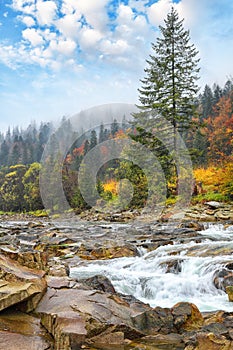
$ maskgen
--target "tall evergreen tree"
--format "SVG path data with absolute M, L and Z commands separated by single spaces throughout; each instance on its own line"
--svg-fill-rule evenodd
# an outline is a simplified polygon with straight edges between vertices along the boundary
M 116 133 L 117 133 L 119 129 L 119 125 L 116 119 L 115 118 L 111 124 L 111 133 L 113 137 Z
M 91 131 L 90 142 L 90 149 L 94 148 L 97 144 L 97 138 L 96 131 L 94 130 Z
M 199 70 L 198 65 L 199 60 L 197 57 L 198 52 L 194 46 L 190 41 L 189 31 L 185 30 L 183 26 L 183 20 L 180 21 L 177 13 L 173 7 L 165 20 L 165 26 L 160 26 L 161 36 L 152 45 L 153 53 L 147 61 L 148 67 L 145 69 L 146 77 L 141 80 L 142 86 L 139 90 L 139 100 L 141 104 L 138 108 L 140 112 L 132 114 L 134 118 L 133 123 L 137 130 L 137 140 L 143 143 L 145 138 L 147 139 L 146 143 L 157 149 L 162 149 L 166 153 L 160 142 L 155 142 L 153 135 L 153 128 L 156 127 L 163 130 L 167 127 L 166 123 L 160 124 L 160 120 L 159 116 L 163 116 L 163 121 L 167 119 L 172 127 L 166 139 L 171 140 L 171 145 L 177 151 L 177 133 L 185 131 L 191 126 L 192 120 L 196 106 L 195 101 L 196 95 L 199 89 L 197 83 Z

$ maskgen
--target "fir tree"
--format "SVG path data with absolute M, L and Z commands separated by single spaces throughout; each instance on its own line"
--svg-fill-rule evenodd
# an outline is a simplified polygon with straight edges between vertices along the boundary
M 113 137 L 116 133 L 117 133 L 119 129 L 119 125 L 116 119 L 115 118 L 111 124 L 111 133 Z
M 160 26 L 161 35 L 152 46 L 154 54 L 150 54 L 150 59 L 146 61 L 149 66 L 145 69 L 146 77 L 141 80 L 142 86 L 139 90 L 139 100 L 141 104 L 139 107 L 139 112 L 133 114 L 134 119 L 132 124 L 136 127 L 137 133 L 136 140 L 149 145 L 161 154 L 167 156 L 166 151 L 161 143 L 153 137 L 153 129 L 156 128 L 167 134 L 167 141 L 177 152 L 177 133 L 186 131 L 191 126 L 192 120 L 196 106 L 195 101 L 196 95 L 199 89 L 196 83 L 199 70 L 198 65 L 199 59 L 196 58 L 198 52 L 190 41 L 189 31 L 185 30 L 183 26 L 183 20 L 180 21 L 177 13 L 173 7 L 165 20 L 165 26 Z M 169 121 L 170 128 L 164 120 Z M 162 125 L 160 116 L 162 118 Z
M 91 131 L 90 143 L 90 147 L 89 147 L 90 149 L 94 148 L 97 144 L 97 138 L 96 131 L 94 130 Z

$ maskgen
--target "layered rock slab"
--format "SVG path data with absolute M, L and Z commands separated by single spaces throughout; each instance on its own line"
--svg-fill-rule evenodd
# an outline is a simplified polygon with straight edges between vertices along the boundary
M 37 305 L 39 301 L 45 292 L 47 287 L 45 279 L 45 272 L 40 270 L 33 270 L 21 265 L 5 256 L 0 254 L 0 311 L 5 309 L 13 305 L 18 304 L 18 307 L 27 312 L 32 311 Z
M 153 334 L 159 331 L 165 334 L 174 331 L 173 324 L 173 318 L 169 309 L 165 310 L 160 308 L 153 309 L 148 305 L 138 301 L 132 297 L 115 294 L 94 290 L 81 289 L 80 283 L 78 284 L 71 289 L 66 285 L 63 289 L 60 283 L 60 289 L 49 288 L 36 309 L 36 313 L 40 316 L 42 324 L 55 339 L 55 350 L 74 349 L 83 345 L 81 344 L 110 343 L 119 345 L 125 344 L 125 340 L 131 340 L 140 338 L 146 335 Z M 58 279 L 53 281 L 58 285 Z M 52 286 L 51 280 L 49 285 Z
M 52 343 L 50 338 L 40 325 L 40 320 L 32 316 L 25 314 L 21 312 L 17 312 L 13 310 L 8 310 L 0 313 L 0 350 L 17 350 L 21 349 L 28 350 L 47 350 L 52 349 Z

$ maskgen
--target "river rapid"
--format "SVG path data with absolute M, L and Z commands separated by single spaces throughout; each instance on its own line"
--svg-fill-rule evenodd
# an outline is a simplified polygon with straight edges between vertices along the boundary
M 121 293 L 133 295 L 140 300 L 153 306 L 171 307 L 178 302 L 185 301 L 194 303 L 202 311 L 209 311 L 218 310 L 233 311 L 233 303 L 228 301 L 228 297 L 224 290 L 216 288 L 214 281 L 216 272 L 220 271 L 233 262 L 233 226 L 224 227 L 223 225 L 210 224 L 203 230 L 198 232 L 198 239 L 189 240 L 188 242 L 176 241 L 166 245 L 160 246 L 156 250 L 148 251 L 145 248 L 139 247 L 140 256 L 126 258 L 126 257 L 108 260 L 88 261 L 82 260 L 70 268 L 70 276 L 77 279 L 89 277 L 96 275 L 103 275 L 110 279 L 116 290 Z M 149 239 L 147 243 L 151 243 Z

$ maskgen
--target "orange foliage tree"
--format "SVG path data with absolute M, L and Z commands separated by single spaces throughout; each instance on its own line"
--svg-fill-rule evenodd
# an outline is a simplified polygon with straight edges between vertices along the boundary
M 224 96 L 220 98 L 219 102 L 214 106 L 214 114 L 208 117 L 206 121 L 206 131 L 209 144 L 208 153 L 210 163 L 223 162 L 230 160 L 232 156 L 233 138 L 233 91 L 228 96 Z

